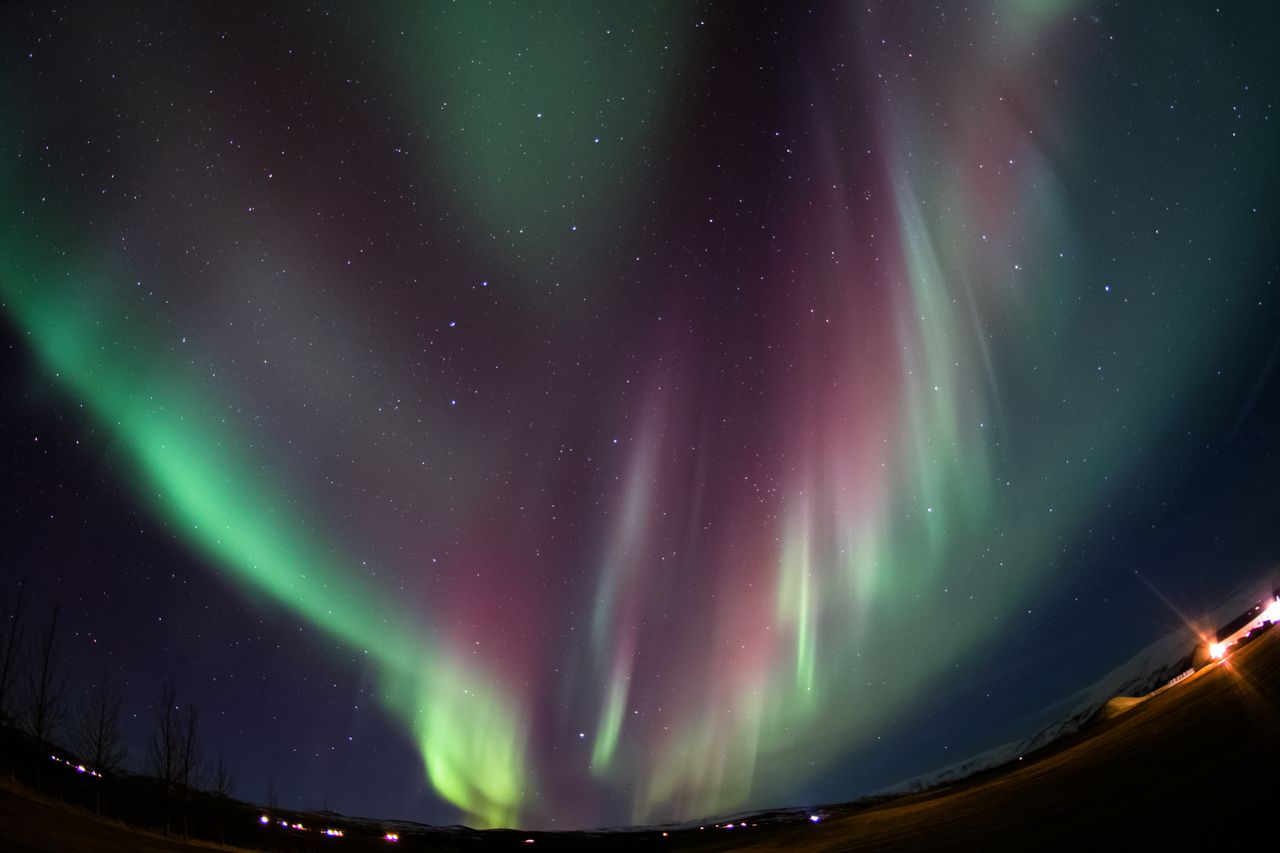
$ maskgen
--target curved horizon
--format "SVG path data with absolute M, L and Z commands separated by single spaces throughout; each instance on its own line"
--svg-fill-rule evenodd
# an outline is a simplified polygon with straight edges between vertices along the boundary
M 1176 610 L 1218 600 L 1280 554 L 1271 528 L 1276 305 L 1277 76 L 1265 64 L 1266 11 L 1149 16 L 1080 0 L 986 0 L 963 12 L 901 3 L 737 11 L 726 6 L 555 4 L 196 9 L 165 3 L 120 12 L 6 9 L 0 199 L 10 214 L 0 237 L 0 313 L 6 322 L 11 563 L 37 566 L 77 623 L 73 668 L 119 667 L 131 685 L 187 673 L 192 701 L 215 713 L 209 740 L 238 759 L 257 788 L 286 768 L 307 796 L 391 807 L 488 826 L 652 825 L 794 801 L 840 802 L 1028 733 L 1050 703 L 1085 685 L 1178 621 Z

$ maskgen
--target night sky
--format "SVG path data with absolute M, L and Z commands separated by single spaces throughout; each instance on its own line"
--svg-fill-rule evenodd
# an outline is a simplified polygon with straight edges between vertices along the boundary
M 72 703 L 108 665 L 124 685 L 132 768 L 141 771 L 163 681 L 200 709 L 205 753 L 233 767 L 238 797 L 433 822 L 571 828 L 693 818 L 745 808 L 851 799 L 1037 730 L 1065 697 L 1280 562 L 1280 87 L 1272 3 L 1049 1 L 760 3 L 508 2 L 4 5 L 0 26 L 0 598 L 27 576 L 34 619 L 59 601 Z

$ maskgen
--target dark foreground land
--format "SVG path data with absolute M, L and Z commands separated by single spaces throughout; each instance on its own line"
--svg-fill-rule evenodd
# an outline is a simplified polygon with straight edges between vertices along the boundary
M 1173 849 L 1234 847 L 1251 837 L 1272 836 L 1280 793 L 1280 636 L 1278 629 L 1237 650 L 1229 660 L 1207 669 L 1115 717 L 1104 720 L 1017 763 L 938 790 L 874 803 L 824 807 L 820 824 L 797 819 L 777 823 L 749 818 L 732 832 L 709 824 L 703 829 L 616 833 L 406 832 L 394 846 L 354 822 L 343 839 L 251 826 L 257 813 L 228 812 L 238 831 L 226 837 L 244 846 L 273 850 L 474 850 L 481 849 L 744 850 L 1081 849 L 1148 848 L 1163 841 Z M 16 851 L 145 851 L 230 849 L 210 843 L 193 844 L 104 819 L 12 783 L 0 785 L 0 849 Z

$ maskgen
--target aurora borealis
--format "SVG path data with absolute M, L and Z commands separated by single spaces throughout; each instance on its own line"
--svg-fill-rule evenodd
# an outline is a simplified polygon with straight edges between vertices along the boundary
M 0 10 L 0 303 L 6 346 L 4 580 L 26 575 L 76 617 L 75 668 L 118 667 L 143 728 L 161 678 L 173 677 L 211 720 L 208 741 L 239 767 L 237 796 L 261 800 L 268 784 L 303 805 L 485 826 L 580 827 L 696 818 L 745 808 L 853 798 L 1026 732 L 1050 706 L 1169 628 L 1172 600 L 1193 611 L 1277 559 L 1277 210 L 1280 87 L 1265 4 L 1169 4 L 1158 12 L 1076 0 L 742 6 L 574 1 L 562 3 L 168 4 L 68 9 L 15 3 Z

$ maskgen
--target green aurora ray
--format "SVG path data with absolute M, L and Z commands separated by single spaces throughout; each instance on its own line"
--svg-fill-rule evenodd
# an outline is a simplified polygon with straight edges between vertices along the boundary
M 795 283 L 777 309 L 792 337 L 786 387 L 760 393 L 778 417 L 760 434 L 761 494 L 708 510 L 687 474 L 705 464 L 688 446 L 709 418 L 700 406 L 715 390 L 679 348 L 655 333 L 647 354 L 655 376 L 629 405 L 634 439 L 598 515 L 582 522 L 595 533 L 575 646 L 563 650 L 565 680 L 517 684 L 497 661 L 459 651 L 461 641 L 358 568 L 360 542 L 253 437 L 252 413 L 236 414 L 241 388 L 208 383 L 165 349 L 166 314 L 127 301 L 131 278 L 112 262 L 101 234 L 67 227 L 40 210 L 31 139 L 5 131 L 0 201 L 11 214 L 0 235 L 0 307 L 65 397 L 84 408 L 128 473 L 133 494 L 247 596 L 263 595 L 371 660 L 384 706 L 414 738 L 432 787 L 478 826 L 512 826 L 556 813 L 536 792 L 562 766 L 541 766 L 532 724 L 541 690 L 593 720 L 579 773 L 627 803 L 634 822 L 699 816 L 776 801 L 804 778 L 867 746 L 959 663 L 998 643 L 1000 620 L 1025 608 L 1129 477 L 1179 448 L 1199 414 L 1232 397 L 1213 371 L 1256 321 L 1248 306 L 1263 297 L 1265 275 L 1253 249 L 1276 236 L 1244 206 L 1173 217 L 1166 251 L 1150 252 L 1128 237 L 1151 217 L 1143 197 L 1241 200 L 1276 185 L 1275 156 L 1249 175 L 1202 165 L 1178 148 L 1158 171 L 1143 172 L 1145 149 L 1112 136 L 1136 104 L 1120 102 L 1087 121 L 1080 103 L 1099 81 L 1087 75 L 1058 91 L 1047 118 L 1026 118 L 1041 90 L 1022 87 L 1048 47 L 1056 28 L 1089 3 L 1009 1 L 983 4 L 993 27 L 1010 26 L 1014 57 L 982 48 L 920 70 L 915 57 L 888 58 L 870 146 L 836 144 L 823 128 L 860 127 L 861 84 L 833 83 L 811 105 L 813 138 L 794 145 L 820 165 L 834 189 L 779 192 L 780 265 Z M 677 5 L 621 14 L 628 50 L 615 53 L 580 41 L 581 21 L 607 26 L 592 3 L 555 15 L 511 7 L 383 8 L 405 40 L 371 58 L 427 138 L 413 153 L 423 207 L 459 197 L 471 251 L 494 251 L 508 270 L 560 276 L 578 293 L 614 286 L 596 272 L 605 250 L 566 248 L 565 232 L 578 222 L 624 234 L 652 197 L 654 146 L 681 115 L 676 82 L 698 56 Z M 864 166 L 870 149 L 877 189 L 877 258 L 861 252 L 842 176 Z M 438 439 L 469 459 L 511 452 L 462 429 Z M 852 261 L 838 268 L 803 241 L 820 231 Z M 477 505 L 486 493 L 457 463 L 458 492 Z M 308 363 L 281 367 L 281 384 L 311 385 Z M 669 702 L 666 717 L 640 715 L 644 689 Z M 1207 124 L 1178 130 L 1207 146 L 1217 130 Z M 639 675 L 663 662 L 661 687 L 645 688 Z M 228 273 L 220 287 L 252 288 L 250 273 Z M 627 52 L 660 57 L 633 69 Z M 424 405 L 419 421 L 444 434 Z

